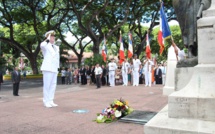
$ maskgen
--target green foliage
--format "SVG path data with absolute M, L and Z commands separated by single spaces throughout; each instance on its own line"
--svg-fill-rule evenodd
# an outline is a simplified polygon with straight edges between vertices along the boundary
M 6 67 L 6 62 L 7 62 L 4 57 L 1 57 L 0 55 L 0 71 L 5 71 Z
M 99 54 L 95 54 L 94 56 L 90 58 L 86 58 L 84 62 L 84 64 L 90 66 L 94 65 L 94 66 L 98 63 L 99 65 L 103 65 L 107 64 L 103 61 L 103 57 Z
M 157 36 L 159 31 L 159 27 L 156 28 L 155 27 L 150 35 L 150 45 L 152 54 L 153 54 L 158 57 L 157 58 L 158 62 L 165 60 L 167 60 L 167 55 L 168 49 L 171 45 L 171 40 L 169 39 L 168 38 L 165 42 L 165 48 L 162 55 L 159 54 L 159 51 L 160 47 L 158 43 Z M 170 28 L 172 35 L 173 38 L 175 43 L 176 43 L 179 48 L 183 48 L 183 44 L 182 40 L 180 27 L 177 25 L 173 25 L 175 26 L 170 26 Z M 145 51 L 144 52 L 145 54 Z

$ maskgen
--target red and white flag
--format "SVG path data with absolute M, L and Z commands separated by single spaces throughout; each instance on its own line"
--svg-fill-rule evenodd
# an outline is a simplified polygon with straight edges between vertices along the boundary
M 104 40 L 102 48 L 102 53 L 103 61 L 106 62 L 107 56 L 106 42 L 106 40 L 104 36 Z
M 132 41 L 132 35 L 129 31 L 128 38 L 129 36 L 128 41 L 129 41 L 128 50 L 128 58 L 132 58 L 133 54 L 133 50 Z
M 124 60 L 125 59 L 124 50 L 123 42 L 122 37 L 120 32 L 120 36 L 119 40 L 120 44 L 119 55 L 119 59 L 120 59 L 119 63 L 121 64 Z
M 146 50 L 145 50 L 147 58 L 150 59 L 151 59 L 151 51 L 150 46 L 148 32 L 146 35 Z

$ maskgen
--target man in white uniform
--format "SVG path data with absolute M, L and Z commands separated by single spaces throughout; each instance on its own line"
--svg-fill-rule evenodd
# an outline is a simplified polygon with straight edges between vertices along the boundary
M 123 63 L 122 61 L 122 72 L 123 82 L 123 86 L 127 86 L 128 84 L 128 73 L 130 66 L 130 65 L 127 61 L 127 59 L 124 59 Z
M 56 88 L 57 81 L 57 77 L 59 65 L 59 46 L 54 45 L 55 43 L 55 33 L 52 29 L 51 31 L 49 31 L 45 34 L 46 40 L 41 43 L 40 46 L 42 51 L 43 57 L 43 62 L 41 68 L 41 70 L 43 74 L 43 102 L 45 107 L 49 108 L 59 106 L 53 102 Z
M 117 66 L 115 62 L 114 63 L 114 59 L 111 59 L 111 61 L 108 65 L 109 69 L 109 82 L 111 87 L 114 86 L 115 86 L 115 71 L 117 68 Z
M 151 60 L 147 58 L 148 59 L 144 60 L 144 67 L 145 81 L 145 86 L 147 86 L 151 87 L 151 86 L 152 81 L 151 83 L 152 78 L 151 73 L 152 69 L 151 71 L 152 67 L 153 64 Z
M 134 55 L 133 64 L 133 86 L 138 86 L 139 84 L 139 71 L 141 63 L 139 59 L 137 59 L 137 54 Z

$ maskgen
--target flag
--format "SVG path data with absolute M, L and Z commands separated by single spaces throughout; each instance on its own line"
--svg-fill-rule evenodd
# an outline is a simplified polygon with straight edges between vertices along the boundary
M 132 58 L 133 54 L 133 50 L 132 41 L 132 35 L 129 31 L 128 38 L 129 36 L 128 41 L 129 41 L 128 50 L 128 58 Z
M 161 55 L 164 49 L 164 40 L 171 36 L 171 32 L 167 21 L 163 7 L 163 2 L 161 2 L 160 15 L 160 29 L 158 33 L 158 41 L 160 48 L 160 55 Z
M 146 51 L 146 57 L 149 59 L 151 59 L 151 51 L 150 46 L 148 32 L 146 35 L 146 48 L 145 53 Z
M 120 32 L 120 36 L 119 40 L 120 44 L 119 55 L 119 59 L 120 59 L 119 63 L 121 64 L 124 60 L 125 59 L 124 50 L 123 42 L 122 37 Z
M 106 40 L 104 36 L 104 40 L 102 48 L 102 53 L 103 61 L 106 62 L 107 56 L 107 51 L 106 44 Z

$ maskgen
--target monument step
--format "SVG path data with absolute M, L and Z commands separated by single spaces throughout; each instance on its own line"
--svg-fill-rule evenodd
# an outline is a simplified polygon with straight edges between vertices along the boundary
M 206 120 L 211 121 L 215 121 L 215 111 L 214 113 L 215 105 L 215 92 L 214 88 L 215 86 L 215 82 L 212 80 L 215 79 L 215 66 L 213 65 L 197 65 L 197 66 L 193 68 L 193 74 L 188 84 L 182 89 L 169 95 L 168 101 L 169 109 L 169 117 L 180 118 L 189 118 Z
M 147 134 L 214 134 L 215 132 L 215 122 L 199 120 L 197 119 L 187 119 L 169 118 L 168 115 L 168 105 L 167 105 L 153 118 L 144 126 L 144 133 Z

